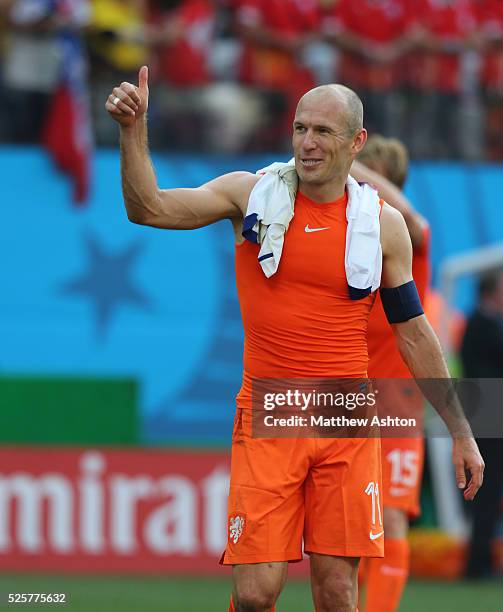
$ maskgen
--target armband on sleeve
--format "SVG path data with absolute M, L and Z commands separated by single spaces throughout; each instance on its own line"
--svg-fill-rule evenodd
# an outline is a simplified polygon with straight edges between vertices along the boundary
M 414 280 L 412 280 L 397 287 L 391 288 L 380 288 L 381 299 L 386 316 L 390 324 L 404 322 L 408 320 L 424 314 L 421 302 Z

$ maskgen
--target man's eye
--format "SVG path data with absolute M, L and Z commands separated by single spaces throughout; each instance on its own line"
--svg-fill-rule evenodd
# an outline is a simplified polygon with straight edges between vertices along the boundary
M 302 126 L 296 126 L 295 129 L 296 132 L 302 132 L 306 129 Z

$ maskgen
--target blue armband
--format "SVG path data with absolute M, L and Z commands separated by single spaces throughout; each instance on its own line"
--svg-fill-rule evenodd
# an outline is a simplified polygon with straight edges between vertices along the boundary
M 414 280 L 393 288 L 380 288 L 381 299 L 386 316 L 390 324 L 404 322 L 415 317 L 422 315 L 424 313 L 418 293 Z

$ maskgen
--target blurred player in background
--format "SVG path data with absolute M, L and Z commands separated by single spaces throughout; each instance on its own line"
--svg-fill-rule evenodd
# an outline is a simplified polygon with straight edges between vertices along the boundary
M 485 274 L 479 281 L 478 303 L 475 310 L 468 319 L 461 349 L 461 358 L 464 376 L 468 378 L 503 378 L 503 269 L 497 269 Z M 473 523 L 466 573 L 466 577 L 473 579 L 491 577 L 493 573 L 492 540 L 496 531 L 503 490 L 503 441 L 500 437 L 478 439 L 478 443 L 488 461 L 487 481 L 483 489 L 483 494 L 472 507 Z M 494 410 L 501 409 L 494 405 Z
M 366 597 L 365 612 L 392 612 L 397 610 L 409 571 L 408 519 L 419 514 L 420 486 L 424 455 L 424 441 L 422 437 L 394 438 L 385 436 L 381 441 L 381 450 L 383 477 L 383 488 L 385 557 L 368 559 L 362 573 L 366 586 Z M 403 214 L 410 235 L 413 248 L 412 273 L 423 304 L 430 277 L 429 224 L 412 206 L 402 193 L 396 192 L 382 182 L 381 175 L 390 181 L 401 191 L 407 177 L 408 165 L 408 155 L 405 146 L 398 140 L 375 135 L 370 137 L 351 172 L 358 180 L 366 180 L 378 188 L 381 196 Z M 411 373 L 398 352 L 393 331 L 386 318 L 379 294 L 370 315 L 368 328 L 369 376 L 376 379 L 411 378 Z M 407 416 L 415 417 L 418 423 L 422 423 L 422 396 L 407 398 Z M 397 386 L 396 393 L 401 391 Z
M 347 185 L 350 166 L 367 141 L 361 102 L 354 92 L 341 85 L 323 86 L 307 92 L 298 103 L 293 129 L 294 168 L 299 180 L 294 214 L 284 239 L 280 268 L 273 278 L 266 277 L 258 260 L 259 243 L 242 240 L 250 195 L 261 177 L 245 172 L 235 172 L 217 178 L 196 189 L 159 189 L 148 150 L 146 115 L 148 104 L 148 69 L 140 69 L 138 87 L 126 82 L 112 90 L 105 107 L 121 129 L 121 162 L 123 193 L 129 219 L 136 223 L 168 229 L 194 229 L 228 218 L 232 223 L 236 248 L 236 275 L 245 333 L 243 385 L 238 396 L 234 425 L 228 519 L 228 543 L 222 561 L 233 566 L 234 589 L 231 610 L 265 612 L 273 608 L 286 580 L 288 562 L 302 560 L 302 543 L 310 556 L 312 593 L 317 612 L 353 612 L 357 604 L 357 576 L 360 557 L 383 555 L 383 528 L 375 508 L 376 491 L 381 487 L 379 438 L 254 438 L 251 431 L 252 385 L 253 378 L 367 378 L 366 322 L 375 297 L 370 287 L 351 300 L 345 264 Z M 425 378 L 446 378 L 450 377 L 437 340 L 423 313 L 412 278 L 412 249 L 403 216 L 387 204 L 377 201 L 372 211 L 381 229 L 377 235 L 382 248 L 382 281 L 391 319 L 401 351 L 415 376 Z M 483 462 L 459 404 L 434 403 L 453 437 L 453 457 L 458 485 L 471 500 L 482 483 Z M 468 483 L 465 469 L 472 475 Z

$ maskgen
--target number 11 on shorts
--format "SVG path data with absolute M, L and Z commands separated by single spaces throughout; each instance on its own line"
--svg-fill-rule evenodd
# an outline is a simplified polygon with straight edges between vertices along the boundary
M 372 509 L 372 525 L 375 526 L 376 524 L 376 506 L 377 508 L 377 514 L 380 527 L 383 524 L 380 504 L 379 491 L 379 484 L 376 482 L 370 481 L 365 489 L 365 493 L 371 497 Z

